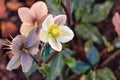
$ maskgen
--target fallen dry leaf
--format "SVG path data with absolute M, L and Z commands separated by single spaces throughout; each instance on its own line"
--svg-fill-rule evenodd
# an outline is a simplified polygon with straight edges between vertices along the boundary
M 17 11 L 18 9 L 19 8 L 23 6 L 23 3 L 14 1 L 9 1 L 9 3 L 8 1 L 6 5 L 9 10 L 13 11 Z
M 7 18 L 7 14 L 5 5 L 4 0 L 0 0 L 0 19 L 4 19 Z
M 9 21 L 5 22 L 5 21 L 1 23 L 1 31 L 2 37 L 7 38 L 9 37 L 9 34 L 13 34 L 17 32 L 18 30 L 17 26 L 12 22 Z

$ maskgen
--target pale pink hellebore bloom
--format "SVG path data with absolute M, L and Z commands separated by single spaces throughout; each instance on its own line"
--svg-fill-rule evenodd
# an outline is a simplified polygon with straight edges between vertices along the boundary
M 31 8 L 23 7 L 18 9 L 18 13 L 21 20 L 23 22 L 20 29 L 21 34 L 27 36 L 30 31 L 33 27 L 41 27 L 41 25 L 43 21 L 47 15 L 48 11 L 47 7 L 45 3 L 41 1 L 37 1 L 39 2 L 34 3 Z
M 74 35 L 73 31 L 67 26 L 64 25 L 66 21 L 66 15 L 60 15 L 54 17 L 54 19 L 52 15 L 49 15 L 49 17 L 48 15 L 42 24 L 42 27 L 40 31 L 39 37 L 41 41 L 46 42 L 44 43 L 48 42 L 53 49 L 57 51 L 61 51 L 62 50 L 62 46 L 61 43 L 65 43 L 73 39 Z
M 38 40 L 37 42 L 38 38 L 38 37 L 35 33 L 36 29 L 32 29 L 28 35 L 27 37 L 23 36 L 24 35 L 19 35 L 15 37 L 12 41 L 12 43 L 11 47 L 14 55 L 13 56 L 9 62 L 7 66 L 7 70 L 8 70 L 12 71 L 10 70 L 18 68 L 21 64 L 22 68 L 23 73 L 24 72 L 28 72 L 30 69 L 32 65 L 32 62 L 33 60 L 29 54 L 33 55 L 36 54 L 37 54 L 38 50 Z
M 113 17 L 112 19 L 112 23 L 113 23 L 115 27 L 115 31 L 116 31 L 119 37 L 120 37 L 120 16 L 118 12 L 116 12 Z

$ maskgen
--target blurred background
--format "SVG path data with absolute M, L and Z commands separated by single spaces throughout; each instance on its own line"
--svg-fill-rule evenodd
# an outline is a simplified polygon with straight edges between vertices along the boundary
M 111 80 L 120 80 L 120 55 L 113 55 L 118 49 L 116 47 L 112 46 L 112 44 L 118 36 L 114 29 L 114 26 L 112 22 L 112 18 L 115 13 L 116 12 L 120 13 L 120 0 L 68 0 L 70 9 L 67 16 L 67 18 L 71 19 L 67 21 L 67 23 L 74 32 L 75 36 L 73 40 L 64 47 L 68 46 L 67 47 L 67 52 L 72 53 L 72 55 L 70 59 L 64 59 L 65 64 L 63 68 L 62 66 L 61 72 L 64 75 L 60 75 L 56 80 L 93 80 L 92 78 L 86 79 L 81 79 L 85 77 L 83 75 L 93 74 L 94 70 L 96 71 L 98 68 L 98 70 L 105 67 L 108 67 L 111 71 L 115 78 L 108 79 Z M 18 15 L 18 8 L 25 6 L 25 7 L 29 7 L 37 1 L 41 1 L 39 0 L 0 0 L 0 42 L 8 44 L 9 43 L 5 40 L 7 39 L 11 41 L 12 40 L 9 35 L 9 34 L 13 37 L 21 33 L 19 31 L 21 25 L 21 21 Z M 29 74 L 24 74 L 21 69 L 21 68 L 11 71 L 6 71 L 6 66 L 8 62 L 12 56 L 10 50 L 2 49 L 7 47 L 0 44 L 0 80 L 45 80 L 41 74 L 37 71 L 35 71 Z M 65 6 L 67 6 L 66 0 L 40 0 L 46 2 L 48 7 L 49 13 L 56 14 L 66 14 L 64 7 Z M 98 52 L 99 52 L 99 59 L 93 58 L 91 59 L 89 55 L 86 58 L 86 53 L 85 48 L 87 48 L 90 41 L 93 41 L 92 46 L 93 44 L 96 50 L 97 47 L 97 51 L 93 49 L 93 53 Z M 88 69 L 84 69 L 84 71 L 82 71 L 81 64 L 84 68 L 85 66 L 83 62 L 83 66 L 79 61 L 80 64 L 78 64 L 76 69 L 70 66 L 74 64 L 74 60 L 78 61 L 79 60 L 86 63 L 91 63 L 90 66 L 92 66 Z M 112 55 L 113 56 L 108 61 L 104 62 L 104 61 Z M 100 80 L 107 80 L 107 79 L 107 78 L 103 79 L 97 79 Z M 67 70 L 66 73 L 63 71 Z M 96 62 L 92 62 L 95 61 L 96 59 Z M 80 72 L 76 72 L 79 71 L 80 69 Z M 93 72 L 91 72 L 92 69 Z M 97 56 L 92 56 L 95 57 Z

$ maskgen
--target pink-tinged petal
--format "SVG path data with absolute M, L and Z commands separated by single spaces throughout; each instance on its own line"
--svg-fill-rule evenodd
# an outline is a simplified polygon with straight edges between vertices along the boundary
M 9 62 L 6 68 L 6 69 L 12 71 L 10 70 L 15 69 L 19 67 L 20 65 L 21 54 L 19 53 L 18 53 L 14 55 Z
M 28 52 L 33 55 L 37 54 L 39 50 L 38 47 L 30 47 L 29 49 L 28 47 Z
M 49 12 L 48 11 L 47 7 L 45 3 L 41 1 L 37 1 L 39 2 L 34 3 L 31 8 L 31 9 L 35 14 L 37 18 L 37 20 L 39 20 L 45 15 Z
M 66 15 L 57 15 L 59 16 L 55 16 L 54 19 L 55 24 L 60 25 L 58 26 L 63 26 L 66 22 Z
M 19 8 L 18 11 L 19 16 L 22 22 L 28 25 L 33 25 L 36 18 L 35 15 L 29 8 L 23 7 L 24 8 Z
M 21 46 L 24 44 L 25 40 L 25 36 L 19 35 L 15 37 L 12 41 L 12 50 L 14 54 L 18 53 L 21 49 Z
M 34 45 L 31 47 L 27 49 L 30 54 L 33 55 L 37 54 L 39 50 L 39 48 L 38 50 L 40 40 L 36 41 Z
M 41 29 L 40 32 L 39 36 L 40 40 L 44 42 L 48 42 L 48 37 L 49 39 L 48 32 L 43 29 Z
M 119 36 L 120 36 L 120 17 L 119 13 L 116 12 L 112 19 L 112 23 L 114 24 L 115 28 L 116 31 Z
M 42 24 L 44 20 L 45 20 L 48 15 L 49 14 L 43 16 L 43 18 L 42 16 L 40 20 L 38 20 L 38 27 L 41 28 L 42 28 Z
M 62 46 L 60 42 L 55 39 L 51 38 L 49 38 L 49 43 L 52 48 L 57 51 L 61 51 L 62 50 Z
M 23 73 L 24 72 L 28 72 L 30 69 L 31 68 L 33 59 L 32 60 L 31 56 L 24 52 L 23 52 L 21 56 L 21 61 L 20 61 L 22 68 Z
M 37 30 L 37 28 L 35 28 L 31 29 L 31 30 L 26 38 L 25 47 L 28 48 L 34 45 L 34 44 L 38 39 L 38 35 L 36 34 Z
M 50 25 L 54 24 L 54 21 L 52 15 L 48 15 L 50 16 L 47 16 L 45 20 L 44 20 L 42 24 L 42 28 L 47 31 L 48 31 Z
M 67 42 L 73 39 L 74 35 L 73 31 L 68 27 L 66 26 L 60 26 L 60 36 L 56 39 L 59 41 L 63 43 Z
M 33 25 L 30 25 L 22 24 L 20 29 L 20 33 L 25 36 L 29 36 L 28 35 L 32 28 L 33 29 L 34 28 Z

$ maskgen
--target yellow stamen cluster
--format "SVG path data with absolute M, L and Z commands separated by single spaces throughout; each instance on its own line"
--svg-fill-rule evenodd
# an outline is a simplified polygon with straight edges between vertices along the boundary
M 60 29 L 58 25 L 54 24 L 53 24 L 49 26 L 48 32 L 48 36 L 52 38 L 55 38 L 59 36 L 60 34 Z

